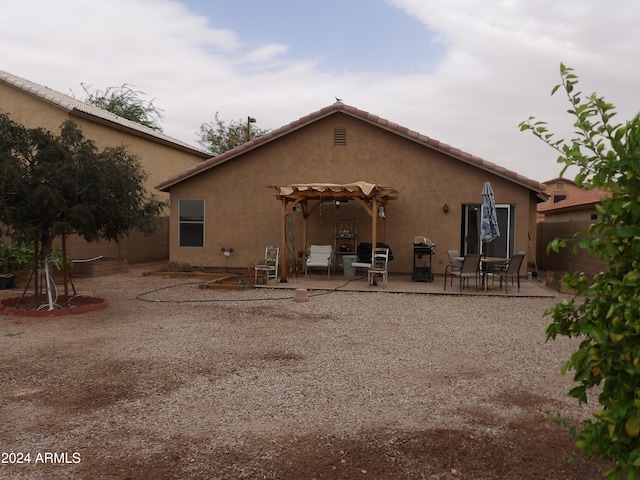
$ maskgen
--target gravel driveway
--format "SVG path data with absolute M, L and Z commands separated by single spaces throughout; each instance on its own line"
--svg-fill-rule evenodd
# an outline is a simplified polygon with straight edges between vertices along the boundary
M 134 267 L 129 273 L 76 281 L 76 288 L 109 299 L 107 310 L 45 319 L 0 315 L 0 479 L 310 479 L 314 478 L 439 479 L 596 479 L 605 466 L 591 461 L 564 463 L 563 456 L 573 448 L 568 434 L 549 420 L 558 412 L 575 421 L 588 417 L 591 406 L 582 408 L 566 396 L 572 378 L 558 374 L 561 366 L 577 345 L 565 339 L 545 343 L 543 312 L 559 299 L 338 292 L 312 294 L 309 303 L 293 302 L 293 292 L 270 290 L 219 291 L 200 289 L 194 281 L 143 275 Z

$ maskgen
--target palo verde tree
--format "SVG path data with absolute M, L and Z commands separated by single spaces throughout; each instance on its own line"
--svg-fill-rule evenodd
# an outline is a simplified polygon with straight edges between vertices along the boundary
M 232 120 L 228 124 L 219 119 L 219 115 L 216 111 L 214 122 L 203 123 L 200 127 L 198 143 L 210 152 L 215 156 L 219 155 L 240 145 L 253 139 L 263 135 L 269 131 L 253 126 L 255 119 L 248 117 L 246 121 Z
M 57 136 L 43 129 L 28 129 L 12 120 L 8 114 L 0 114 L 0 223 L 14 239 L 38 241 L 44 254 L 50 252 L 55 236 L 77 233 L 89 241 L 103 239 L 115 241 L 124 236 L 133 228 L 150 234 L 157 228 L 159 216 L 165 204 L 149 194 L 144 187 L 146 174 L 137 158 L 127 152 L 124 146 L 106 148 L 99 152 L 93 142 L 84 138 L 78 126 L 73 121 L 66 121 L 61 127 L 61 134 Z
M 589 227 L 588 231 L 576 234 L 574 250 L 582 249 L 606 261 L 607 269 L 591 278 L 580 272 L 566 275 L 564 281 L 576 293 L 573 298 L 559 302 L 546 313 L 553 319 L 546 331 L 548 340 L 558 336 L 577 337 L 582 341 L 562 369 L 563 373 L 572 370 L 576 386 L 568 393 L 582 404 L 595 395 L 601 408 L 593 413 L 593 418 L 571 428 L 577 439 L 576 445 L 589 456 L 615 461 L 615 467 L 605 473 L 611 479 L 638 479 L 640 471 L 640 114 L 623 123 L 614 123 L 615 107 L 595 94 L 584 96 L 577 89 L 578 79 L 571 68 L 561 65 L 560 70 L 562 82 L 552 90 L 552 94 L 561 88 L 565 91 L 570 104 L 569 112 L 574 119 L 575 138 L 570 141 L 556 140 L 544 122 L 530 118 L 520 124 L 521 130 L 528 130 L 559 152 L 558 162 L 565 164 L 561 176 L 569 166 L 577 166 L 576 184 L 587 189 L 600 188 L 608 193 L 597 206 L 601 219 Z M 566 246 L 566 240 L 556 239 L 547 247 L 556 250 Z
M 143 100 L 141 96 L 145 95 L 144 92 L 133 90 L 130 85 L 124 84 L 120 87 L 108 87 L 103 91 L 99 90 L 91 91 L 91 87 L 81 83 L 86 95 L 85 102 L 115 114 L 126 119 L 145 126 L 157 131 L 162 132 L 162 128 L 160 123 L 163 118 L 162 111 L 153 104 L 154 100 L 148 101 Z

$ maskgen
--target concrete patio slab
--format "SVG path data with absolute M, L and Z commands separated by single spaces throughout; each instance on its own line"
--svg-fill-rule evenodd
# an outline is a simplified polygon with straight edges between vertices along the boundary
M 535 278 L 531 280 L 521 279 L 520 291 L 518 291 L 517 285 L 509 286 L 507 293 L 504 288 L 500 289 L 499 282 L 495 282 L 490 278 L 486 292 L 481 284 L 477 291 L 473 281 L 460 292 L 459 284 L 455 278 L 452 285 L 448 284 L 444 289 L 444 277 L 436 276 L 433 282 L 412 281 L 412 276 L 408 274 L 389 274 L 388 284 L 384 286 L 380 278 L 378 285 L 370 286 L 366 276 L 346 277 L 340 274 L 335 275 L 330 279 L 320 274 L 313 274 L 306 277 L 290 277 L 286 283 L 272 280 L 265 285 L 256 285 L 256 288 L 287 289 L 330 290 L 369 292 L 405 293 L 448 295 L 469 295 L 515 297 L 557 297 L 559 293 L 546 286 L 543 281 Z

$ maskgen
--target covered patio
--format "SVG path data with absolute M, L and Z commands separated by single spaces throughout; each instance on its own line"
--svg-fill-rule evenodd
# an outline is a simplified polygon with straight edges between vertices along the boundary
M 308 220 L 312 213 L 326 201 L 341 202 L 353 201 L 361 205 L 371 220 L 371 246 L 385 240 L 385 231 L 386 209 L 388 202 L 398 198 L 398 191 L 390 186 L 378 185 L 362 181 L 346 184 L 319 183 L 301 184 L 295 184 L 283 186 L 271 186 L 275 191 L 275 196 L 281 203 L 281 239 L 280 252 L 287 252 L 287 236 L 286 219 L 296 207 L 300 207 L 303 215 L 302 243 L 303 251 L 307 251 L 309 244 L 307 235 L 308 229 Z M 288 281 L 287 254 L 281 255 L 279 281 L 285 285 Z

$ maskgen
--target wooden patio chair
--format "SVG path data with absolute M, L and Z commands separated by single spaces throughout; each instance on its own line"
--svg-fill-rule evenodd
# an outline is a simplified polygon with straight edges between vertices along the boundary
M 257 284 L 258 278 L 258 272 L 265 272 L 266 277 L 266 281 L 268 284 L 269 279 L 277 279 L 278 275 L 279 259 L 279 247 L 271 246 L 267 246 L 265 249 L 265 256 L 264 263 L 259 265 L 255 265 L 255 273 L 254 284 Z
M 384 285 L 387 286 L 388 280 L 388 272 L 389 248 L 382 248 L 376 247 L 372 254 L 372 265 L 368 272 L 368 277 L 369 285 L 376 285 L 375 280 L 375 276 L 382 276 Z

